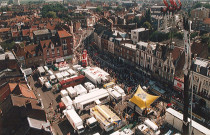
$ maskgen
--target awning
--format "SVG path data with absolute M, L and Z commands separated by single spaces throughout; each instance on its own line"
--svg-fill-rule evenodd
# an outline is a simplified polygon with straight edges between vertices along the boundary
M 139 85 L 138 89 L 136 93 L 134 95 L 130 100 L 132 102 L 137 105 L 137 106 L 143 110 L 145 108 L 150 106 L 155 100 L 159 98 L 159 96 L 154 96 L 147 93 L 142 89 L 140 85 Z

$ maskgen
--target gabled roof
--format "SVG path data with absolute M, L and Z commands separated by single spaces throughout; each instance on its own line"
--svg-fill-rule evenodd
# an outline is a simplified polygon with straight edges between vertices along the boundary
M 35 54 L 36 53 L 36 49 L 37 45 L 33 44 L 25 46 L 25 49 L 24 47 L 26 54 L 27 52 L 31 54 Z
M 17 85 L 17 83 L 9 83 L 4 86 L 0 88 L 0 103 L 2 101 L 10 95 Z
M 15 90 L 20 91 L 20 92 L 22 95 L 22 96 L 30 98 L 37 99 L 33 91 L 29 89 L 25 83 L 19 83 L 15 88 Z
M 43 49 L 49 46 L 50 42 L 51 43 L 53 42 L 49 39 L 50 40 L 44 40 L 40 41 L 41 46 Z
M 73 36 L 71 34 L 64 30 L 60 30 L 62 31 L 58 31 L 58 34 L 60 38 L 63 38 Z
M 10 31 L 10 28 L 0 28 L 0 32 L 6 32 Z
M 12 33 L 12 37 L 19 37 L 20 35 L 21 34 L 17 31 L 13 31 Z
M 30 36 L 30 29 L 25 29 L 23 30 L 22 31 L 22 36 Z

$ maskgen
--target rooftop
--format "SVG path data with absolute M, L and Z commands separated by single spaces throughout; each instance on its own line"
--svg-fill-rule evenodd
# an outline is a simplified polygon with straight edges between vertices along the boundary
M 60 31 L 58 31 L 58 34 L 60 38 L 63 38 L 73 36 L 71 34 L 64 30 Z
M 199 59 L 196 59 L 194 63 L 195 64 L 200 66 L 201 67 L 207 67 L 208 65 L 208 61 L 203 60 Z
M 123 43 L 120 45 L 124 45 L 124 46 L 129 48 L 137 50 L 136 49 L 136 45 L 128 43 Z
M 49 34 L 50 33 L 48 29 L 41 29 L 43 30 L 39 30 L 33 31 L 34 35 L 40 35 Z
M 12 52 L 8 51 L 10 52 L 5 52 L 4 54 L 0 54 L 0 60 L 5 60 L 6 57 L 9 57 L 9 60 L 15 60 L 15 58 Z
M 137 28 L 139 29 L 130 30 L 136 32 L 141 32 L 149 30 L 145 28 Z

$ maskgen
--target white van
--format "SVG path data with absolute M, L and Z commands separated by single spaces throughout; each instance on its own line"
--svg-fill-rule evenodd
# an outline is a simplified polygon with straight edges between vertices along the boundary
M 44 76 L 45 75 L 45 71 L 43 67 L 41 66 L 37 68 L 37 70 L 40 76 Z
M 56 79 L 55 75 L 50 75 L 49 79 L 52 84 L 53 84 L 57 83 L 57 77 Z
M 48 72 L 49 68 L 46 66 L 44 66 L 45 71 Z
M 153 130 L 155 135 L 159 135 L 160 133 L 160 131 L 158 127 L 155 123 L 148 119 L 147 118 L 144 122 L 145 126 L 146 125 Z
M 52 89 L 52 85 L 48 82 L 45 82 L 45 86 L 47 89 L 48 90 Z
M 43 86 L 46 81 L 47 83 L 47 79 L 44 77 L 39 77 L 38 80 L 40 85 Z

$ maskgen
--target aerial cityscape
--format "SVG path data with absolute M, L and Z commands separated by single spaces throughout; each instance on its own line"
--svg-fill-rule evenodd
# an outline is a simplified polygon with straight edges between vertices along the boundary
M 75 0 L 0 0 L 0 135 L 210 135 L 210 0 L 205 0 L 83 0 L 79 1 Z

